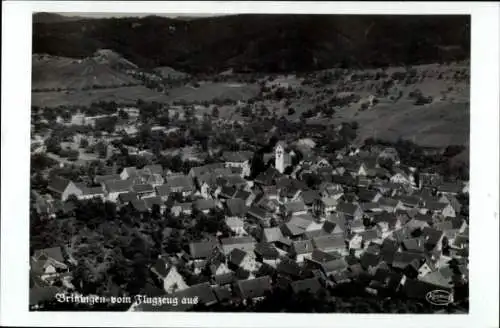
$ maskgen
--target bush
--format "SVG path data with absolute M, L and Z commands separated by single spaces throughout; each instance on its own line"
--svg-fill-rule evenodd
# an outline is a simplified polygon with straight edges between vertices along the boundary
M 294 108 L 289 108 L 288 111 L 288 115 L 292 115 L 296 112 Z

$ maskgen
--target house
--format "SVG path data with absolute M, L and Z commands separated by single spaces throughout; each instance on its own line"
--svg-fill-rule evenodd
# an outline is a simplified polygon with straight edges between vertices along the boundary
M 217 208 L 217 203 L 215 200 L 209 199 L 199 199 L 193 202 L 193 208 L 197 209 L 197 210 L 207 214 L 211 211 L 209 210 L 213 210 Z
M 434 216 L 439 215 L 445 217 L 455 217 L 456 215 L 455 211 L 450 203 L 434 202 L 427 202 L 424 207 L 428 210 L 428 213 Z
M 195 167 L 191 168 L 188 174 L 188 176 L 192 179 L 196 179 L 205 174 L 214 172 L 216 170 L 225 168 L 225 164 L 223 163 L 214 163 L 212 164 L 208 164 L 203 166 Z
M 371 203 L 375 203 L 382 197 L 381 193 L 374 190 L 364 189 L 360 189 L 357 194 L 359 203 L 360 202 Z
M 251 206 L 247 212 L 247 217 L 251 219 L 256 220 L 260 226 L 264 228 L 269 227 L 270 227 L 270 221 L 272 217 L 271 213 L 260 207 L 258 207 L 254 205 L 255 206 Z
M 288 222 L 280 225 L 280 228 L 282 232 L 283 236 L 284 236 L 292 240 L 296 240 L 301 238 L 300 237 L 307 231 L 305 229 L 296 225 L 292 223 Z
M 233 198 L 238 199 L 242 199 L 245 203 L 246 206 L 249 207 L 251 206 L 256 196 L 255 194 L 249 191 L 239 190 L 238 190 L 234 196 Z
M 381 232 L 388 232 L 397 229 L 401 228 L 402 224 L 400 218 L 395 214 L 391 212 L 390 212 L 382 211 L 384 212 L 376 213 L 373 217 L 372 223 L 376 225 L 383 224 L 383 223 L 387 224 L 387 228 L 385 229 L 381 229 Z
M 221 239 L 222 249 L 225 255 L 229 254 L 232 250 L 236 248 L 242 250 L 246 252 L 253 252 L 256 242 L 253 238 L 254 237 L 247 236 L 244 236 L 240 237 L 233 237 L 225 238 Z
M 313 212 L 317 214 L 318 215 L 328 215 L 334 212 L 337 206 L 338 202 L 338 198 L 331 196 L 327 197 L 322 197 L 322 198 L 315 201 L 313 207 Z
M 284 237 L 282 232 L 280 228 L 278 227 L 269 227 L 271 228 L 266 228 L 262 229 L 261 238 L 261 242 L 272 243 L 278 241 Z
M 191 242 L 189 245 L 189 253 L 190 257 L 194 260 L 205 260 L 211 257 L 214 253 L 219 252 L 219 245 L 214 239 L 209 241 Z
M 307 210 L 308 209 L 312 208 L 314 203 L 322 198 L 319 192 L 315 190 L 304 190 L 300 195 L 301 200 L 303 201 L 306 206 Z
M 443 177 L 437 173 L 425 172 L 421 172 L 419 175 L 419 184 L 418 189 L 422 189 L 425 187 L 435 187 L 442 184 L 443 180 Z
M 299 241 L 293 241 L 291 249 L 291 256 L 295 256 L 297 263 L 303 263 L 305 258 L 309 258 L 312 256 L 313 248 L 314 250 L 313 244 L 311 240 L 303 240 Z
M 50 178 L 48 186 L 48 190 L 56 197 L 62 201 L 66 201 L 71 194 L 77 197 L 82 195 L 82 190 L 73 182 L 67 179 L 57 176 Z
M 143 198 L 152 197 L 156 195 L 155 192 L 155 190 L 152 185 L 148 184 L 137 184 L 132 186 L 132 191 L 136 193 L 138 197 L 139 198 Z
M 279 261 L 279 256 L 280 254 L 278 250 L 271 243 L 267 242 L 261 242 L 257 244 L 256 245 L 254 251 L 254 252 L 256 256 L 256 260 L 262 263 L 269 265 L 274 268 L 276 268 Z
M 458 182 L 444 182 L 438 185 L 437 186 L 437 193 L 440 195 L 451 195 L 455 196 L 462 192 L 463 188 L 462 184 Z
M 363 215 L 362 209 L 357 205 L 352 203 L 342 202 L 338 204 L 336 208 L 336 212 L 343 214 L 345 217 L 354 220 L 361 220 Z
M 247 299 L 256 300 L 263 298 L 271 289 L 271 278 L 268 276 L 264 276 L 253 279 L 243 280 L 237 281 L 235 288 L 235 292 L 244 303 Z
M 422 230 L 421 237 L 424 238 L 425 243 L 425 247 L 428 252 L 437 251 L 437 252 L 441 252 L 443 245 L 443 240 L 445 236 L 443 231 L 438 230 L 428 227 L 424 227 Z
M 165 184 L 163 184 L 155 187 L 156 195 L 160 197 L 163 201 L 167 201 L 168 198 L 171 193 L 171 189 L 169 185 Z
M 378 202 L 382 210 L 389 212 L 394 212 L 399 209 L 403 209 L 403 205 L 402 205 L 401 201 L 391 198 L 385 197 L 381 197 Z
M 244 221 L 238 217 L 236 216 L 225 217 L 225 222 L 226 224 L 230 229 L 232 231 L 237 235 L 246 235 L 246 232 L 244 226 Z
M 156 196 L 152 197 L 143 198 L 145 204 L 149 211 L 152 211 L 154 208 L 154 206 L 158 206 L 159 209 L 161 214 L 163 214 L 166 209 L 166 205 L 165 204 L 160 197 Z
M 136 211 L 142 213 L 148 212 L 149 209 L 148 208 L 146 205 L 145 201 L 142 199 L 135 199 L 130 202 L 131 207 Z
M 451 195 L 442 195 L 439 199 L 438 201 L 442 203 L 447 203 L 451 205 L 455 213 L 455 214 L 460 213 L 462 207 L 460 203 L 455 196 Z
M 53 247 L 39 250 L 35 250 L 30 262 L 30 267 L 32 271 L 40 274 L 43 279 L 57 274 L 61 272 L 67 272 L 68 266 L 65 262 L 64 256 L 61 247 Z
M 344 258 L 337 258 L 339 259 L 330 260 L 332 261 L 322 262 L 319 266 L 321 271 L 328 277 L 335 275 L 335 274 L 343 272 L 348 269 L 349 265 L 348 264 Z
M 218 280 L 223 280 L 225 275 L 233 273 L 229 268 L 226 262 L 226 258 L 224 254 L 217 248 L 211 253 L 204 263 L 205 267 L 210 273 L 213 278 L 218 277 Z M 226 277 L 226 279 L 230 279 L 230 277 Z
M 247 215 L 248 208 L 245 203 L 242 199 L 235 198 L 233 199 L 229 199 L 225 202 L 225 206 L 227 210 L 227 215 L 230 217 L 243 218 Z
M 290 283 L 290 285 L 291 289 L 294 294 L 300 294 L 304 292 L 309 292 L 307 293 L 315 294 L 319 292 L 323 287 L 318 277 L 312 277 L 314 278 L 309 278 L 301 280 L 294 281 Z
M 103 200 L 104 200 L 105 196 L 104 190 L 103 190 L 102 186 L 98 187 L 85 187 L 81 188 L 82 193 L 76 197 L 80 200 L 85 200 L 99 198 Z
M 120 174 L 120 179 L 122 180 L 133 179 L 137 177 L 138 173 L 137 169 L 134 167 L 125 167 Z
M 347 247 L 345 239 L 343 236 L 333 235 L 328 235 L 324 236 L 313 238 L 313 243 L 316 248 L 324 252 L 337 252 L 341 254 L 345 254 L 347 250 Z
M 413 183 L 413 178 L 405 172 L 402 170 L 398 168 L 396 168 L 394 169 L 395 173 L 391 176 L 390 181 L 391 182 L 396 184 L 400 184 L 409 185 Z
M 106 181 L 110 181 L 121 180 L 121 178 L 119 174 L 111 174 L 107 175 L 96 175 L 94 178 L 94 183 L 103 185 Z
M 104 182 L 104 189 L 106 192 L 107 201 L 116 202 L 119 195 L 123 193 L 126 193 L 132 191 L 133 181 L 134 180 L 116 180 L 112 181 L 108 181 Z
M 179 216 L 182 214 L 187 215 L 191 215 L 193 206 L 194 205 L 190 202 L 186 202 L 182 203 L 175 203 L 171 208 L 171 213 L 175 216 Z
M 288 257 L 282 257 L 279 262 L 277 267 L 276 270 L 280 278 L 295 280 L 299 278 L 301 274 L 301 268 L 299 264 L 294 260 Z
M 173 192 L 181 193 L 183 197 L 185 197 L 193 193 L 195 189 L 192 179 L 190 177 L 183 175 L 174 175 L 172 176 L 167 176 L 166 179 L 166 185 L 168 186 L 170 194 L 171 193 L 175 193 Z
M 229 267 L 235 271 L 239 269 L 242 269 L 248 272 L 254 272 L 258 270 L 258 264 L 256 260 L 256 257 L 253 251 L 249 252 L 244 251 L 238 248 L 234 248 L 228 255 L 228 263 Z
M 151 271 L 155 274 L 160 281 L 162 281 L 163 287 L 166 292 L 170 294 L 188 288 L 188 286 L 173 264 L 169 263 L 162 258 L 159 258 L 151 268 Z

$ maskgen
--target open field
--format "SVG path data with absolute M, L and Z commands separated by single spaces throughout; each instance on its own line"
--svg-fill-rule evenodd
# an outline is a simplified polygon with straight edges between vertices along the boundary
M 168 98 L 173 101 L 176 100 L 184 100 L 189 102 L 194 101 L 210 101 L 217 98 L 221 99 L 242 100 L 247 100 L 257 95 L 259 89 L 257 85 L 234 83 L 218 83 L 206 82 L 204 83 L 200 83 L 200 87 L 196 88 L 189 86 L 185 86 L 169 90 Z
M 33 55 L 32 60 L 32 90 L 49 89 L 86 89 L 96 87 L 114 87 L 133 84 L 139 84 L 140 82 L 124 73 L 114 68 L 110 62 L 100 57 L 90 57 L 83 59 L 78 59 L 61 57 Z
M 56 107 L 64 105 L 78 105 L 87 106 L 94 102 L 105 101 L 113 101 L 126 104 L 131 103 L 135 103 L 139 98 L 145 101 L 168 102 L 169 100 L 166 95 L 149 89 L 143 86 L 133 86 L 129 87 L 123 87 L 103 89 L 89 90 L 55 92 L 40 92 L 32 93 L 32 106 L 47 107 Z

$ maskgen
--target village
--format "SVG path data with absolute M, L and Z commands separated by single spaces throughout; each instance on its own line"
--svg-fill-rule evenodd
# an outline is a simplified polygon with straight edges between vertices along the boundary
M 274 136 L 266 146 L 256 142 L 253 146 L 231 151 L 220 147 L 215 155 L 209 142 L 210 162 L 200 160 L 180 169 L 166 166 L 154 161 L 157 151 L 127 147 L 127 156 L 146 156 L 153 159 L 145 165 L 119 167 L 112 159 L 121 153 L 111 142 L 142 133 L 117 125 L 114 130 L 122 131 L 110 140 L 106 134 L 95 137 L 107 141 L 107 151 L 91 160 L 101 161 L 100 174 L 77 174 L 72 178 L 51 171 L 88 166 L 85 162 L 64 159 L 48 151 L 43 137 L 38 136 L 32 139 L 32 155 L 45 155 L 56 162 L 42 171 L 48 182 L 47 188 L 32 188 L 32 212 L 43 224 L 84 214 L 87 204 L 102 203 L 110 213 L 123 213 L 141 220 L 141 226 L 148 226 L 148 220 L 158 220 L 161 232 L 134 228 L 144 241 L 154 235 L 161 245 L 153 258 L 144 261 L 152 285 L 140 291 L 149 296 L 198 297 L 197 304 L 127 304 L 125 311 L 183 311 L 236 305 L 245 306 L 261 302 L 278 290 L 284 290 L 294 295 L 317 294 L 353 283 L 362 285 L 363 293 L 376 297 L 396 295 L 426 303 L 429 292 L 440 290 L 453 294 L 458 287 L 468 284 L 468 180 L 446 179 L 441 173 L 418 169 L 403 161 L 395 148 L 374 143 L 355 144 L 332 151 L 318 150 L 287 135 Z M 30 307 L 40 309 L 58 293 L 83 293 L 82 282 L 74 282 L 75 270 L 84 257 L 73 252 L 82 239 L 72 238 L 66 243 L 33 250 L 30 260 Z M 82 115 L 71 117 L 71 125 L 95 125 L 95 118 Z M 171 131 L 184 132 L 182 128 L 155 127 L 164 137 Z M 213 122 L 213 130 L 221 126 L 218 118 L 202 116 L 197 120 Z M 139 117 L 139 109 L 126 108 L 128 121 Z M 133 296 L 117 287 L 113 292 L 117 296 Z M 204 230 L 186 237 L 186 228 Z M 170 245 L 176 239 L 180 240 L 176 248 Z M 342 135 L 343 124 L 335 134 Z

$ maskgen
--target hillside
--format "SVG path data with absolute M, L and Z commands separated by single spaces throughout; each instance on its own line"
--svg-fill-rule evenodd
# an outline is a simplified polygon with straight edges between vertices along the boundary
M 57 56 L 82 58 L 90 56 L 98 49 L 112 49 L 142 67 L 151 68 L 165 66 L 188 73 L 199 72 L 218 72 L 231 68 L 238 70 L 253 70 L 266 72 L 314 70 L 338 66 L 361 68 L 439 62 L 468 58 L 470 54 L 469 16 L 436 16 L 300 15 L 236 15 L 186 20 L 152 16 L 141 18 L 125 18 L 87 19 L 49 23 L 33 23 L 33 53 L 46 53 Z
M 123 70 L 137 67 L 113 52 L 108 50 L 99 50 L 92 57 L 80 59 L 62 57 L 58 57 L 47 55 L 33 55 L 32 60 L 32 90 L 83 89 L 87 89 L 99 87 L 113 87 L 139 84 L 138 81 L 123 72 Z

